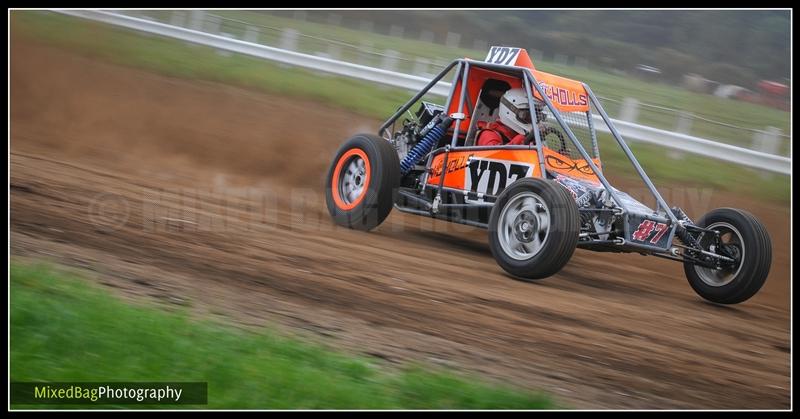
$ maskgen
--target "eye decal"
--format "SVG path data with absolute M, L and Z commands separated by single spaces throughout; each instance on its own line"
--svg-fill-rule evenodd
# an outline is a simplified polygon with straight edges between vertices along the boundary
M 546 160 L 547 164 L 554 167 L 558 169 L 572 170 L 576 167 L 570 163 L 560 159 L 557 157 L 551 155 L 547 155 Z
M 587 162 L 583 162 L 583 164 L 579 166 L 577 166 L 577 169 L 582 173 L 591 175 L 595 173 L 593 171 L 591 168 L 588 164 Z
M 587 162 L 583 161 L 579 164 L 578 162 L 568 162 L 558 158 L 558 157 L 549 154 L 546 158 L 546 163 L 551 166 L 557 169 L 569 171 L 576 170 L 584 174 L 593 175 L 594 173 L 590 166 L 589 166 Z

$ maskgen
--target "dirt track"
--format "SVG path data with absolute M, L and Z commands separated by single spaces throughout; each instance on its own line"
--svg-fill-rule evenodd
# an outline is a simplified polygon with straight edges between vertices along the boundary
M 393 362 L 415 360 L 441 364 L 534 389 L 544 389 L 570 405 L 583 408 L 789 408 L 789 208 L 713 191 L 700 205 L 678 191 L 667 198 L 690 209 L 690 217 L 718 206 L 737 206 L 751 210 L 766 223 L 776 252 L 766 288 L 749 301 L 730 308 L 705 303 L 689 288 L 679 264 L 651 257 L 595 253 L 579 250 L 561 274 L 535 284 L 514 281 L 502 273 L 488 250 L 484 231 L 395 213 L 374 233 L 336 229 L 327 218 L 321 184 L 330 157 L 343 139 L 359 131 L 374 131 L 378 122 L 305 101 L 288 100 L 210 83 L 192 83 L 105 64 L 46 47 L 14 41 L 11 68 L 11 254 L 42 258 L 95 271 L 97 280 L 127 296 L 155 298 L 252 325 L 275 325 L 339 348 L 377 356 Z

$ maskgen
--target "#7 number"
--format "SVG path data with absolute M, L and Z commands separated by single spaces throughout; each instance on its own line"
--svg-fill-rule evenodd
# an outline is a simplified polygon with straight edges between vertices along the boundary
M 663 223 L 657 223 L 651 220 L 645 220 L 641 222 L 637 229 L 632 235 L 632 240 L 642 241 L 646 241 L 655 229 L 656 233 L 650 241 L 650 243 L 657 244 L 667 230 L 667 225 Z

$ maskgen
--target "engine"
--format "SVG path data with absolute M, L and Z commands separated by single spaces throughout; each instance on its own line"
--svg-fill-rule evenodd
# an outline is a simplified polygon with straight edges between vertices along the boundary
M 410 172 L 424 156 L 434 149 L 446 132 L 453 119 L 443 116 L 444 107 L 423 101 L 416 115 L 416 120 L 405 119 L 401 130 L 395 133 L 392 140 L 401 161 L 401 173 L 404 175 Z

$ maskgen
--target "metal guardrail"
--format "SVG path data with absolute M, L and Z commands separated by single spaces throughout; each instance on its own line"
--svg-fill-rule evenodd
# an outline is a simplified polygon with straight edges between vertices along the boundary
M 148 20 L 97 10 L 53 10 L 59 13 L 168 37 L 232 52 L 243 54 L 286 64 L 411 90 L 421 90 L 430 80 L 426 78 L 282 49 Z M 624 139 L 660 145 L 659 146 L 736 163 L 745 166 L 787 175 L 791 174 L 791 158 L 760 152 L 687 135 L 618 120 L 611 120 Z M 451 83 L 440 82 L 431 89 L 430 93 L 439 96 L 448 96 Z M 594 115 L 595 119 L 601 122 L 599 115 Z M 598 128 L 606 124 L 597 123 Z
M 736 163 L 744 166 L 751 167 L 787 175 L 791 174 L 791 159 L 789 158 L 747 149 L 692 136 L 668 131 L 619 120 L 612 120 L 617 130 L 626 140 L 630 139 L 640 142 L 653 144 L 690 153 Z M 598 115 L 592 115 L 596 122 L 595 127 L 598 131 L 609 132 L 607 127 Z

